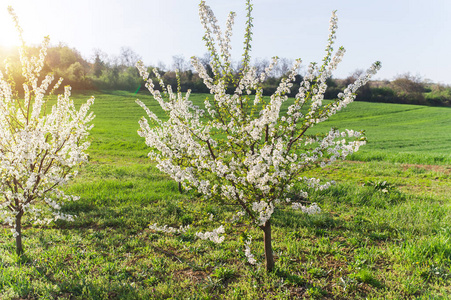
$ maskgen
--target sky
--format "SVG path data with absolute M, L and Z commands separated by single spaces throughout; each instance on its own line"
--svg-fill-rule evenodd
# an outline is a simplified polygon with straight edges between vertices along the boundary
M 301 58 L 305 67 L 310 61 L 321 62 L 328 37 L 329 19 L 332 11 L 337 9 L 338 27 L 336 47 L 344 45 L 346 52 L 343 61 L 334 74 L 334 78 L 345 78 L 358 69 L 366 69 L 375 61 L 382 61 L 382 68 L 374 78 L 392 80 L 397 76 L 407 73 L 438 83 L 451 84 L 451 0 L 307 0 L 253 0 L 254 33 L 251 56 L 256 60 L 276 56 L 294 59 Z M 19 43 L 6 7 L 11 4 L 18 15 L 27 43 L 38 45 L 44 36 L 49 35 L 53 46 L 61 42 L 77 50 L 87 59 L 92 59 L 94 49 L 99 49 L 110 55 L 119 55 L 121 47 L 129 47 L 139 54 L 146 65 L 156 65 L 160 61 L 170 66 L 173 56 L 180 55 L 188 58 L 194 55 L 202 56 L 207 52 L 202 40 L 203 30 L 198 17 L 198 0 L 9 0 L 0 0 L 0 46 L 11 46 Z M 241 56 L 246 11 L 244 0 L 206 0 L 207 5 L 211 7 L 223 28 L 229 11 L 237 12 L 232 41 L 232 59 L 239 60 Z

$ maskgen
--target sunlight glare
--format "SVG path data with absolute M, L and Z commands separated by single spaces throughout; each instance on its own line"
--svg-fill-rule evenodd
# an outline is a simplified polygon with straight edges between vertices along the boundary
M 42 32 L 42 24 L 36 23 L 36 15 L 33 16 L 33 7 L 11 3 L 11 5 L 19 19 L 19 23 L 23 31 L 23 35 L 24 39 L 28 45 L 40 45 L 43 39 L 48 33 Z M 20 45 L 20 41 L 19 36 L 12 19 L 7 9 L 8 5 L 0 7 L 0 48 L 12 48 Z
M 9 48 L 20 45 L 20 42 L 19 37 L 17 31 L 14 27 L 14 25 L 11 17 L 7 11 L 6 7 L 0 11 L 0 47 L 4 47 Z

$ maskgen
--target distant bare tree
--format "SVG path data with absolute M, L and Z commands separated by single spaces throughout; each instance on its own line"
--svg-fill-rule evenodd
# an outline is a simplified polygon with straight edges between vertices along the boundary
M 406 74 L 399 75 L 390 83 L 394 91 L 396 92 L 397 96 L 405 100 L 403 101 L 407 103 L 420 104 L 425 104 L 425 99 L 423 93 L 425 90 L 425 84 L 423 80 L 420 76 L 416 75 L 416 76 L 409 73 L 404 73 Z
M 94 49 L 94 52 L 92 60 L 93 60 L 93 70 L 94 76 L 98 77 L 97 78 L 101 76 L 107 64 L 108 59 L 108 55 L 106 53 L 99 49 Z
M 206 71 L 209 76 L 213 76 L 213 70 L 210 63 L 211 63 L 211 57 L 209 53 L 206 53 L 202 56 L 204 57 L 199 58 L 200 63 L 203 65 Z
M 266 68 L 269 67 L 270 63 L 271 62 L 267 59 L 261 59 L 259 58 L 254 61 L 254 67 L 256 68 L 257 74 L 258 75 L 264 73 Z
M 98 57 L 101 61 L 106 62 L 107 62 L 109 58 L 108 59 L 108 54 L 102 50 L 98 48 L 94 48 L 93 51 L 93 55 L 91 57 L 91 61 L 95 61 L 96 57 Z
M 398 92 L 407 94 L 416 93 L 422 93 L 424 90 L 424 84 L 423 80 L 420 76 L 416 75 L 413 75 L 409 73 L 404 73 L 406 74 L 398 75 L 391 83 L 394 89 Z
M 121 49 L 120 60 L 120 64 L 127 67 L 134 67 L 136 63 L 142 59 L 140 55 L 135 52 L 135 51 L 128 47 L 122 47 Z
M 176 69 L 180 72 L 184 72 L 190 69 L 191 68 L 189 63 L 185 58 L 184 56 L 180 55 L 174 55 L 176 56 L 172 56 L 173 62 L 173 69 L 176 70 Z
M 161 71 L 159 72 L 164 72 L 168 71 L 168 69 L 165 63 L 161 61 L 158 61 L 157 65 L 157 69 Z
M 232 69 L 233 69 L 235 73 L 239 73 L 242 68 L 243 67 L 242 62 L 243 61 L 239 60 L 235 62 L 232 62 Z
M 352 83 L 363 74 L 364 74 L 364 70 L 360 69 L 356 69 L 355 71 L 351 73 L 348 77 L 343 80 L 343 84 L 346 86 Z
M 294 63 L 293 59 L 284 58 L 280 58 L 277 64 L 274 69 L 274 75 L 275 77 L 279 77 L 283 76 L 288 73 L 288 72 L 293 65 Z
M 357 101 L 366 101 L 371 98 L 371 89 L 369 84 L 366 85 L 361 87 L 357 92 L 356 102 Z M 365 73 L 366 72 L 362 69 L 357 69 L 341 82 L 345 87 L 352 83 Z

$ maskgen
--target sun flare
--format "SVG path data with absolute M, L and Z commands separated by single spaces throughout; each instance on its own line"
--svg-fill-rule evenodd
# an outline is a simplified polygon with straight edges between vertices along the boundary
M 9 14 L 6 6 L 0 8 L 0 48 L 13 48 L 21 45 L 18 31 L 15 27 L 15 25 L 11 15 Z M 20 12 L 15 10 L 15 6 L 12 6 L 13 9 L 18 16 L 20 26 L 23 30 L 23 34 L 24 40 L 33 45 L 41 43 L 43 39 L 46 34 L 45 32 L 39 32 L 40 28 L 31 22 L 27 21 L 33 19 L 28 17 L 28 13 L 32 13 L 28 10 L 20 10 Z
M 2 30 L 0 30 L 0 46 L 8 48 L 18 46 L 20 45 L 20 40 L 17 31 L 14 27 L 13 23 L 10 16 L 9 16 L 7 12 L 1 14 L 0 19 L 0 28 L 2 28 Z
M 5 7 L 0 11 L 0 28 L 2 29 L 0 32 L 0 46 L 8 48 L 20 45 L 20 40 L 18 32 L 15 27 L 13 19 L 9 12 L 9 8 Z

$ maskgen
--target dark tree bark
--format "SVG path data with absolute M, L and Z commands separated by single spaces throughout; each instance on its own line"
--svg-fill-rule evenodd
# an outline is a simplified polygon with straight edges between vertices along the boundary
M 22 235 L 21 230 L 22 228 L 21 223 L 21 219 L 23 215 L 23 210 L 21 210 L 16 216 L 15 225 L 15 229 L 17 234 L 19 234 L 16 237 L 16 252 L 19 256 L 23 254 Z
M 271 227 L 270 220 L 268 220 L 262 228 L 264 233 L 264 245 L 265 253 L 266 267 L 266 271 L 269 272 L 273 271 L 274 267 L 274 258 L 273 254 L 271 240 L 272 242 L 271 233 Z

